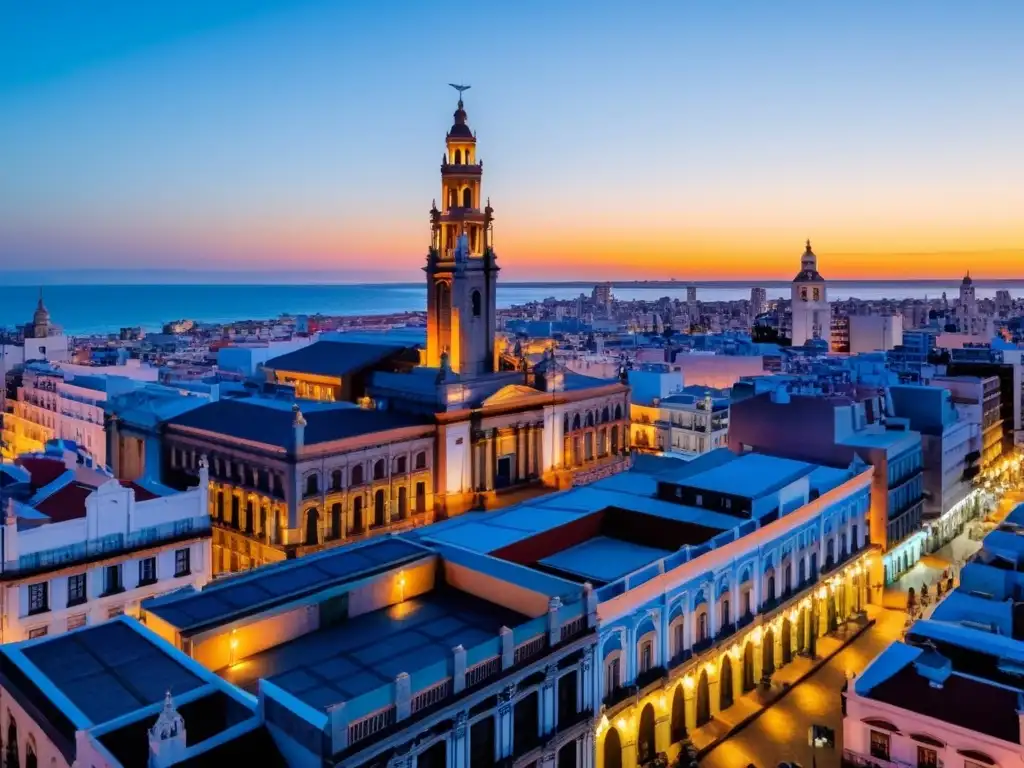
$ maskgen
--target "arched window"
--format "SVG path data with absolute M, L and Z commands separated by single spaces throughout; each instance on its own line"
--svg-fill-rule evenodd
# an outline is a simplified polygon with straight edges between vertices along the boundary
M 351 475 L 351 485 L 356 486 L 364 484 L 363 468 L 362 465 L 357 465 L 352 468 Z
M 581 423 L 580 416 L 578 413 L 573 416 L 572 429 L 573 431 L 577 430 L 581 428 Z
M 472 309 L 472 313 L 474 317 L 480 317 L 482 313 L 482 300 L 480 292 L 478 290 L 474 290 L 471 295 Z
M 342 536 L 342 507 L 341 503 L 336 503 L 332 505 L 331 512 L 331 539 L 340 539 Z
M 312 545 L 318 543 L 318 511 L 314 508 L 309 508 L 306 514 L 306 521 L 305 544 Z
M 723 655 L 720 677 L 720 709 L 728 709 L 733 703 L 734 692 L 733 694 L 732 667 L 730 656 Z
M 8 720 L 7 741 L 5 752 L 5 766 L 20 766 L 20 761 L 18 747 L 18 732 L 16 723 L 14 718 L 9 709 L 7 715 Z
M 426 451 L 421 451 L 416 454 L 415 461 L 415 469 L 421 470 L 426 468 Z
M 364 529 L 363 512 L 363 499 L 361 495 L 354 497 L 352 504 L 352 531 L 356 533 L 362 533 Z
M 604 406 L 601 416 L 601 421 L 604 423 L 610 421 L 610 411 L 608 406 Z
M 374 463 L 373 472 L 373 476 L 374 480 L 383 480 L 386 476 L 386 464 L 384 460 L 380 459 Z
M 454 155 L 454 164 L 458 165 L 462 164 L 462 154 L 461 149 L 456 149 Z
M 395 474 L 402 474 L 406 473 L 407 467 L 407 461 L 405 456 L 399 456 L 395 461 L 395 468 L 394 470 Z
M 403 485 L 398 490 L 398 515 L 399 519 L 405 519 L 408 512 L 408 489 Z
M 343 472 L 339 469 L 334 469 L 331 474 L 331 490 L 336 491 L 341 490 L 343 483 Z
M 707 724 L 711 719 L 710 696 L 709 683 L 706 670 L 702 668 L 698 679 L 696 699 L 696 716 L 695 720 L 698 727 Z
M 585 421 L 587 427 L 594 427 L 594 417 L 593 412 L 588 412 L 586 415 L 586 423 Z
M 449 190 L 449 208 L 453 208 L 457 207 L 457 191 L 453 189 Z
M 565 413 L 563 420 L 563 432 L 567 434 L 570 430 L 570 426 L 569 415 Z
M 374 526 L 383 526 L 386 522 L 386 498 L 384 489 L 378 489 L 374 495 Z
M 615 407 L 614 419 L 617 421 L 622 419 L 622 408 L 621 404 L 617 404 Z
M 26 755 L 25 768 L 37 768 L 37 761 L 35 740 L 31 734 L 28 738 L 26 745 Z
M 463 192 L 463 208 L 473 208 L 473 197 L 471 189 L 467 187 Z
M 306 495 L 316 495 L 319 491 L 319 477 L 317 473 L 312 473 L 306 477 Z

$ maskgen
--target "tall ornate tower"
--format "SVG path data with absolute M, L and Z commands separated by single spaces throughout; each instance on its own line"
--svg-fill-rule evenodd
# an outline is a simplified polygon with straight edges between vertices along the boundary
M 439 367 L 446 352 L 451 370 L 467 378 L 495 371 L 496 289 L 498 268 L 493 248 L 492 224 L 493 210 L 488 203 L 481 208 L 482 162 L 477 158 L 476 137 L 467 124 L 467 116 L 461 95 L 469 86 L 453 86 L 461 93 L 453 124 L 446 137 L 446 150 L 441 167 L 441 210 L 434 204 L 431 210 L 431 243 L 425 268 L 428 292 L 427 366 Z
M 791 297 L 792 328 L 791 341 L 793 346 L 802 346 L 812 339 L 821 339 L 828 343 L 831 349 L 831 309 L 827 298 L 826 281 L 817 270 L 816 257 L 808 239 L 806 249 L 801 258 L 801 269 L 792 282 Z
M 963 279 L 959 291 L 959 301 L 956 308 L 957 324 L 961 333 L 975 333 L 979 324 L 978 319 L 979 315 L 973 281 L 968 272 Z

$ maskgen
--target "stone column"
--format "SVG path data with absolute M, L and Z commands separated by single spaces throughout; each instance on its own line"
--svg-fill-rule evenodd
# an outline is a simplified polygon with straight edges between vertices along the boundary
M 720 656 L 713 661 L 715 668 L 711 674 L 708 674 L 708 686 L 710 709 L 711 716 L 714 717 L 720 712 Z
M 545 677 L 540 692 L 540 714 L 541 720 L 540 727 L 542 735 L 551 734 L 557 727 L 556 694 L 556 684 L 557 666 L 552 664 L 547 666 L 545 670 Z
M 452 768 L 470 768 L 469 747 L 469 736 L 467 722 L 467 713 L 464 711 L 457 714 L 450 738 L 448 765 Z
M 668 670 L 672 656 L 670 637 L 669 620 L 669 613 L 668 604 L 662 606 L 660 613 L 659 647 L 660 665 Z
M 498 719 L 496 735 L 496 740 L 498 748 L 499 759 L 511 756 L 513 748 L 513 708 L 515 697 L 516 686 L 512 684 L 502 690 L 498 698 Z
M 663 752 L 668 752 L 671 745 L 671 730 L 670 715 L 671 699 L 668 699 L 669 707 L 666 711 L 658 713 L 655 720 L 655 749 L 656 753 Z
M 515 480 L 522 483 L 525 480 L 528 473 L 527 436 L 525 428 L 517 424 L 515 441 L 516 445 L 516 461 L 517 471 Z
M 485 456 L 485 490 L 490 491 L 494 489 L 495 461 L 495 447 L 496 439 L 494 430 L 490 430 L 485 440 L 484 446 Z
M 688 733 L 692 733 L 696 728 L 696 679 L 693 679 L 693 685 L 689 686 L 683 685 L 684 707 L 684 713 L 685 725 Z
M 775 662 L 775 668 L 778 669 L 783 666 L 784 651 L 782 639 L 783 635 L 781 627 L 780 626 L 779 631 L 773 633 L 774 654 Z
M 598 697 L 595 697 L 595 691 L 599 690 L 597 686 L 597 676 L 593 661 L 594 647 L 587 647 L 583 652 L 583 656 L 579 665 L 578 683 L 580 692 L 579 701 L 580 709 L 577 711 L 596 710 Z

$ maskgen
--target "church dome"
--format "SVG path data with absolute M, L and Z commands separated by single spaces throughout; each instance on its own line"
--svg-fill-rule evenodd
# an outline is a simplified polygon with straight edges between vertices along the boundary
M 49 324 L 50 320 L 50 315 L 43 302 L 42 294 L 38 300 L 37 307 L 33 315 L 33 324 L 37 326 Z
M 974 283 L 968 272 L 964 277 L 962 281 L 962 286 L 970 286 Z
M 817 270 L 816 266 L 817 258 L 812 250 L 810 240 L 806 241 L 806 248 L 801 258 L 801 269 L 793 279 L 793 283 L 822 282 L 826 282 Z
M 467 114 L 465 110 L 463 101 L 460 99 L 458 103 L 458 107 L 454 114 L 454 122 L 448 133 L 448 138 L 476 140 L 467 124 Z

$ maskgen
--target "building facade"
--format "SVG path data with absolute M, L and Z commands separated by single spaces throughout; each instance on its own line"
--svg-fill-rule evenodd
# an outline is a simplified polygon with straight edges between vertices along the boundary
M 208 462 L 209 513 L 213 523 L 213 560 L 215 573 L 235 572 L 413 526 L 426 524 L 434 520 L 434 426 L 425 419 L 362 408 L 349 404 L 306 404 L 304 413 L 297 404 L 256 398 L 248 401 L 221 400 L 189 411 L 165 422 L 162 449 L 164 482 L 177 486 L 194 483 L 204 459 Z
M 100 472 L 76 464 L 74 455 L 26 455 L 4 469 L 10 482 L 4 484 L 5 508 L 2 581 L 2 643 L 62 633 L 82 626 L 97 624 L 122 613 L 137 615 L 141 600 L 184 587 L 202 587 L 211 577 L 210 532 L 205 483 L 181 493 L 120 482 Z

